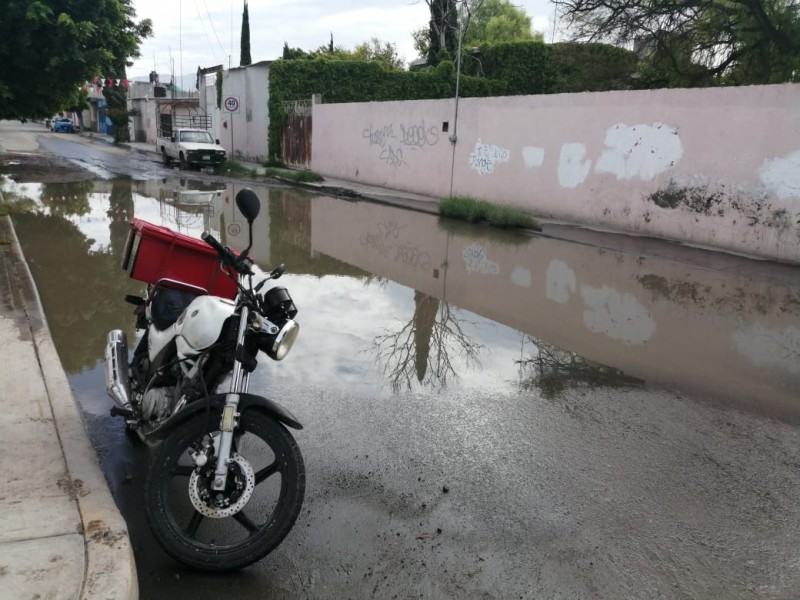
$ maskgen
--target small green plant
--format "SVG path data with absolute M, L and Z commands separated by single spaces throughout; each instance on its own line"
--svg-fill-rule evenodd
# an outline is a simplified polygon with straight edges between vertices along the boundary
M 228 159 L 214 167 L 214 172 L 217 174 L 237 176 L 243 176 L 256 177 L 256 171 L 243 165 L 235 160 Z
M 323 182 L 324 178 L 317 173 L 308 169 L 295 170 L 273 167 L 267 167 L 266 174 L 269 177 L 279 177 L 305 183 L 310 182 Z
M 539 224 L 532 216 L 520 210 L 504 206 L 497 205 L 484 201 L 462 196 L 457 196 L 440 200 L 439 206 L 440 215 L 451 218 L 463 220 L 474 223 L 487 222 L 494 226 L 504 228 L 523 228 L 541 231 Z

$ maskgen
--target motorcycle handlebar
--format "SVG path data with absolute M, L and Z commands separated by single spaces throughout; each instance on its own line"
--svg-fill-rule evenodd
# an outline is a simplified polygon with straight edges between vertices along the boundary
M 224 264 L 234 269 L 239 273 L 252 275 L 253 273 L 249 261 L 244 257 L 238 257 L 228 248 L 224 246 L 217 240 L 213 236 L 210 232 L 204 231 L 201 235 L 201 239 L 215 250 Z

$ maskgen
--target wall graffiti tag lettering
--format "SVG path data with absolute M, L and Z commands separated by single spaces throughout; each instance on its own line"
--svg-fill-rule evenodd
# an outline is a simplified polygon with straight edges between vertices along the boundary
M 493 173 L 495 165 L 499 163 L 508 162 L 510 158 L 510 153 L 507 149 L 497 146 L 484 144 L 478 139 L 473 150 L 470 154 L 468 163 L 470 168 L 476 171 L 481 175 Z
M 400 125 L 401 137 L 401 143 L 408 146 L 422 147 L 427 146 L 433 146 L 438 143 L 439 133 L 438 128 L 434 126 L 426 127 L 424 119 L 420 124 Z
M 407 166 L 407 155 L 404 155 L 404 148 L 416 151 L 426 147 L 435 146 L 439 140 L 439 130 L 436 126 L 428 125 L 423 121 L 400 124 L 396 132 L 394 123 L 389 123 L 377 128 L 371 124 L 362 130 L 362 138 L 368 141 L 370 147 L 376 146 L 381 149 L 378 155 L 380 160 L 393 167 Z
M 468 274 L 476 273 L 496 275 L 500 273 L 500 267 L 497 263 L 488 259 L 486 249 L 476 243 L 473 243 L 464 247 L 462 251 L 462 256 L 466 265 L 466 269 Z
M 417 246 L 403 242 L 399 237 L 404 228 L 392 220 L 378 224 L 377 231 L 364 234 L 359 240 L 361 245 L 370 250 L 379 254 L 382 258 L 406 265 L 416 270 L 426 270 L 430 269 L 432 262 L 430 255 L 422 250 Z
M 405 165 L 406 163 L 403 158 L 403 153 L 402 148 L 397 148 L 387 145 L 381 152 L 379 158 L 390 166 L 397 167 Z
M 385 147 L 389 139 L 396 139 L 393 130 L 393 125 L 390 124 L 374 130 L 371 124 L 370 127 L 364 129 L 362 133 L 362 137 L 369 140 L 369 145 L 371 146 L 376 145 L 382 148 Z

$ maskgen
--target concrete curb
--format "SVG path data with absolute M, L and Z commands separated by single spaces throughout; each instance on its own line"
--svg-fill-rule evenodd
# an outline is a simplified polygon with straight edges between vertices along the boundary
M 54 346 L 39 295 L 12 224 L 10 224 L 12 243 L 24 269 L 19 275 L 29 279 L 31 293 L 24 295 L 25 308 L 32 331 L 35 348 L 71 482 L 72 490 L 80 512 L 85 543 L 85 569 L 80 600 L 136 600 L 138 596 L 138 582 L 133 552 L 128 534 L 127 526 L 118 509 L 99 466 L 95 452 L 89 440 L 81 414 Z

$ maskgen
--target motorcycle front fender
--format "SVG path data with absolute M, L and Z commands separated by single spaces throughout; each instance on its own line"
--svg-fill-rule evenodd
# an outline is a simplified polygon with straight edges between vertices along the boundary
M 227 394 L 216 394 L 208 397 L 207 401 L 199 400 L 187 405 L 147 435 L 148 441 L 161 441 L 188 420 L 197 414 L 204 413 L 209 405 L 214 418 L 218 419 L 222 412 Z M 239 394 L 238 412 L 242 414 L 248 410 L 257 410 L 262 412 L 288 427 L 299 430 L 303 428 L 301 423 L 286 409 L 276 402 L 268 398 L 251 394 Z

